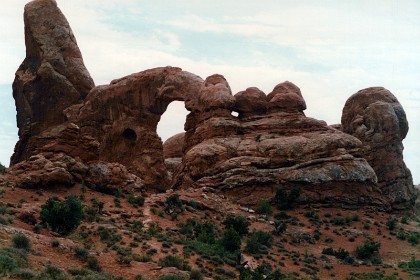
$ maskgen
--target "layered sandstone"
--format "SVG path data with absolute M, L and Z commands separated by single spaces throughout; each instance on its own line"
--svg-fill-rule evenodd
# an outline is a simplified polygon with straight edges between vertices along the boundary
M 214 84 L 216 79 L 212 77 L 204 82 L 199 94 L 200 98 L 212 104 L 213 99 L 220 100 L 216 97 L 219 93 L 227 100 L 235 99 L 235 103 L 230 102 L 221 108 L 210 111 L 200 110 L 193 112 L 187 117 L 185 145 L 184 149 L 185 153 L 180 169 L 175 180 L 175 187 L 211 187 L 238 197 L 240 202 L 252 204 L 262 199 L 273 197 L 276 188 L 281 187 L 288 189 L 298 187 L 304 190 L 304 199 L 314 201 L 347 205 L 358 205 L 367 204 L 386 205 L 386 201 L 381 196 L 376 186 L 376 176 L 374 171 L 362 156 L 362 143 L 356 138 L 328 126 L 325 122 L 306 117 L 303 113 L 306 105 L 299 88 L 290 82 L 281 83 L 267 96 L 257 88 L 250 88 L 232 97 L 227 81 L 218 76 L 217 80 L 220 84 Z M 231 112 L 234 107 L 239 113 L 239 117 L 232 116 Z

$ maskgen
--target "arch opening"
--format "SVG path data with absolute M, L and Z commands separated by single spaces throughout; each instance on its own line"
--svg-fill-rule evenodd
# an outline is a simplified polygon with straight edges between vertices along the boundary
M 136 133 L 133 129 L 129 128 L 128 128 L 123 131 L 123 135 L 124 139 L 125 139 L 131 142 L 135 142 L 137 139 L 137 135 Z
M 185 105 L 184 101 L 172 101 L 168 106 L 165 112 L 162 116 L 157 126 L 157 130 L 156 131 L 159 136 L 163 142 L 169 138 L 180 132 L 184 132 L 184 125 L 186 121 L 186 117 L 189 113 L 189 111 L 185 109 Z

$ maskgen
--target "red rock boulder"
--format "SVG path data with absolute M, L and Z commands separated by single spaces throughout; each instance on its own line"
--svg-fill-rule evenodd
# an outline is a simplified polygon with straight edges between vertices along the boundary
M 408 124 L 405 113 L 403 108 L 394 95 L 389 91 L 382 87 L 373 87 L 361 90 L 350 97 L 347 101 L 343 109 L 342 120 L 342 130 L 347 133 L 356 137 L 362 141 L 363 145 L 363 155 L 375 171 L 378 178 L 378 183 L 382 192 L 392 205 L 393 209 L 404 209 L 413 206 L 416 196 L 413 186 L 413 182 L 410 170 L 406 166 L 403 159 L 403 147 L 402 140 L 406 137 L 408 130 Z

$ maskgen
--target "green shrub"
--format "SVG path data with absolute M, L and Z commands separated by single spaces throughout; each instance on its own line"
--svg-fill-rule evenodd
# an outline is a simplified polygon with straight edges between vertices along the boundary
M 413 276 L 418 277 L 420 276 L 420 260 L 416 260 L 413 256 L 412 259 L 408 262 L 400 262 L 397 266 L 407 272 L 411 273 Z
M 225 275 L 230 278 L 235 278 L 236 276 L 236 275 L 233 271 L 227 270 L 221 267 L 216 267 L 215 270 L 216 273 L 221 275 Z
M 250 224 L 245 217 L 241 216 L 230 216 L 222 223 L 225 225 L 226 229 L 232 228 L 234 230 L 241 236 L 246 235 L 249 231 L 249 226 Z
M 374 272 L 360 273 L 352 272 L 347 278 L 347 280 L 397 280 L 398 278 L 394 275 L 387 276 L 382 272 Z
M 289 193 L 287 192 L 283 189 L 279 188 L 276 192 L 274 199 L 274 202 L 276 206 L 279 210 L 287 210 L 292 208 L 293 203 L 297 201 L 300 196 L 301 190 L 298 188 L 293 188 Z
M 30 240 L 27 236 L 22 233 L 16 233 L 12 238 L 12 242 L 14 247 L 20 249 L 29 250 L 31 246 L 30 241 Z
M 97 218 L 98 210 L 95 206 L 91 206 L 90 208 L 89 206 L 84 208 L 84 216 L 86 220 L 86 221 L 90 222 L 94 222 Z
M 326 248 L 325 247 L 322 251 L 322 254 L 327 255 L 332 255 L 333 257 L 334 253 L 334 249 L 330 247 Z
M 195 240 L 190 240 L 185 242 L 185 249 L 194 251 L 198 253 L 204 257 L 207 258 L 215 260 L 216 259 L 222 260 L 221 263 L 223 263 L 222 259 L 237 260 L 239 251 L 233 251 L 233 252 L 226 250 L 222 243 L 220 239 L 216 243 L 212 244 L 205 243 Z
M 344 260 L 350 256 L 349 252 L 341 248 L 337 249 L 339 250 L 333 250 L 335 249 L 328 247 L 330 248 L 324 248 L 322 252 L 322 254 L 335 256 L 335 257 L 339 259 Z
M 280 212 L 275 214 L 274 217 L 276 220 L 280 220 L 285 221 L 293 218 L 295 218 L 291 216 L 284 211 L 280 211 Z
M 27 251 L 18 249 L 11 247 L 5 247 L 0 249 L 0 256 L 7 257 L 14 259 L 19 267 L 26 267 L 28 263 L 27 255 Z
M 0 161 L 0 173 L 2 174 L 6 173 L 7 169 Z
M 107 273 L 101 273 L 96 271 L 92 271 L 88 269 L 84 268 L 78 269 L 80 268 L 71 268 L 67 271 L 74 277 L 70 279 L 77 280 L 119 280 L 123 278 L 119 277 L 115 277 Z M 134 278 L 137 279 L 139 278 Z
M 241 237 L 239 233 L 231 227 L 228 228 L 228 229 L 223 232 L 222 237 L 220 240 L 220 244 L 228 251 L 233 252 L 239 250 L 241 245 Z
M 273 238 L 271 234 L 267 232 L 261 231 L 253 231 L 253 232 L 249 234 L 246 245 L 246 252 L 250 254 L 257 254 L 264 253 L 264 246 L 265 248 L 269 248 L 271 247 L 273 242 Z
M 0 215 L 3 215 L 8 214 L 8 207 L 6 205 L 2 205 L 1 207 L 0 205 Z
M 397 224 L 397 220 L 393 219 L 390 220 L 386 222 L 386 226 L 388 229 L 388 230 L 392 231 L 396 229 Z
M 39 234 L 41 231 L 43 227 L 41 224 L 36 224 L 33 228 L 33 232 L 37 234 Z
M 0 255 L 0 275 L 5 276 L 5 275 L 9 275 L 15 270 L 19 267 L 17 261 L 11 257 L 4 255 Z
M 73 250 L 75 254 L 75 257 L 80 260 L 84 262 L 86 261 L 89 255 L 89 252 L 86 248 L 82 247 L 77 246 L 79 247 L 74 247 Z
M 97 258 L 94 256 L 91 255 L 87 257 L 86 264 L 88 268 L 94 271 L 100 272 L 102 269 Z
M 103 213 L 103 209 L 105 204 L 105 202 L 101 201 L 99 201 L 96 197 L 91 199 L 92 205 L 92 207 L 96 208 L 98 214 L 102 214 Z
M 98 226 L 98 231 L 100 238 L 101 241 L 105 241 L 110 239 L 111 235 L 111 233 L 109 229 L 102 226 L 100 226 L 99 228 Z
M 415 245 L 419 244 L 420 238 L 420 233 L 418 232 L 411 232 L 407 237 L 407 241 L 412 245 L 414 246 Z
M 165 212 L 170 215 L 177 215 L 184 212 L 185 210 L 184 206 L 179 196 L 180 195 L 175 194 L 170 196 L 165 200 L 164 206 L 165 204 Z
M 33 270 L 25 268 L 20 268 L 13 272 L 13 277 L 15 277 L 19 279 L 36 279 L 36 274 Z
M 214 225 L 211 223 L 205 222 L 207 223 L 202 223 L 196 219 L 187 219 L 186 223 L 178 225 L 180 229 L 180 233 L 187 236 L 190 239 L 195 239 L 201 242 L 211 244 L 215 243 L 216 237 Z
M 159 259 L 158 264 L 163 267 L 175 267 L 181 270 L 189 271 L 192 269 L 191 268 L 186 261 L 185 261 L 179 257 L 174 255 L 168 255 L 164 257 Z
M 378 242 L 373 241 L 369 240 L 366 240 L 362 245 L 357 247 L 355 253 L 357 258 L 364 260 L 368 260 L 372 258 L 373 257 L 378 255 L 380 246 L 381 244 Z
M 123 196 L 123 193 L 121 188 L 118 188 L 114 190 L 114 194 L 116 198 L 119 198 Z
M 274 223 L 275 231 L 274 229 L 274 234 L 279 235 L 281 235 L 286 231 L 287 227 L 287 223 L 282 222 L 278 220 L 277 219 Z
M 144 255 L 133 254 L 133 260 L 139 262 L 149 262 L 153 259 L 152 258 L 151 256 L 146 254 Z
M 199 270 L 194 269 L 192 270 L 191 270 L 190 274 L 190 278 L 188 279 L 193 280 L 203 280 L 203 278 L 204 278 L 202 274 Z
M 256 208 L 256 213 L 261 214 L 267 215 L 271 215 L 272 213 L 272 208 L 269 202 L 268 202 L 264 200 L 259 202 Z
M 3 225 L 8 225 L 9 224 L 9 220 L 4 217 L 5 216 L 0 215 L 0 224 Z
M 272 266 L 268 263 L 264 261 L 262 262 L 264 263 L 260 264 L 253 272 L 250 268 L 247 268 L 241 267 L 240 272 L 239 279 L 242 280 L 260 280 L 264 279 L 269 280 L 292 280 L 297 279 L 297 278 L 293 276 L 289 277 L 284 274 L 279 270 L 272 271 Z
M 52 230 L 62 235 L 66 235 L 72 232 L 81 222 L 84 216 L 83 206 L 80 200 L 74 195 L 70 195 L 63 201 L 61 201 L 56 197 L 49 198 L 44 205 L 41 206 L 40 218 L 42 222 L 48 224 Z
M 145 201 L 145 198 L 140 195 L 135 195 L 134 193 L 130 193 L 127 199 L 130 204 L 134 206 L 143 206 Z
M 49 264 L 41 273 L 36 279 L 37 280 L 52 280 L 50 279 L 59 280 L 67 280 L 68 278 L 64 272 L 64 271 L 54 266 Z
M 188 280 L 188 279 L 181 275 L 163 275 L 165 276 L 160 276 L 160 277 L 156 279 L 158 280 Z

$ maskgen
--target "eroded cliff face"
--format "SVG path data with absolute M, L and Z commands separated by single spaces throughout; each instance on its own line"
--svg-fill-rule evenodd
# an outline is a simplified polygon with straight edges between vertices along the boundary
M 227 81 L 222 75 L 216 74 L 204 79 L 175 67 L 165 67 L 146 70 L 113 81 L 108 85 L 95 87 L 85 66 L 70 27 L 53 0 L 35 0 L 25 6 L 25 35 L 27 47 L 27 56 L 16 74 L 14 89 L 20 138 L 12 158 L 14 165 L 9 171 L 16 176 L 16 184 L 23 187 L 36 187 L 52 185 L 71 186 L 83 180 L 89 187 L 109 192 L 121 187 L 125 191 L 162 191 L 169 188 L 210 187 L 235 198 L 243 204 L 254 204 L 261 200 L 273 197 L 276 189 L 280 187 L 287 189 L 298 187 L 303 191 L 302 200 L 346 207 L 374 206 L 385 210 L 409 208 L 415 201 L 410 172 L 403 163 L 401 142 L 408 130 L 404 112 L 397 100 L 386 89 L 371 89 L 362 91 L 351 97 L 344 108 L 342 126 L 328 126 L 325 122 L 305 116 L 306 103 L 299 88 L 291 82 L 280 83 L 267 95 L 257 88 L 252 87 L 233 95 Z M 185 124 L 185 133 L 167 141 L 164 148 L 156 130 L 157 124 L 171 101 L 184 101 L 186 109 L 190 111 Z M 237 118 L 231 112 L 238 112 Z

